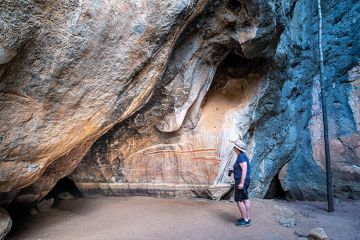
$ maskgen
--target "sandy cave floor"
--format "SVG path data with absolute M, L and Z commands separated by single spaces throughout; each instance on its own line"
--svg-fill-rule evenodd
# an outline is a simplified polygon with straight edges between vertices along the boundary
M 219 239 L 224 240 L 228 239 L 265 240 L 298 239 L 294 231 L 305 234 L 315 227 L 323 227 L 331 239 L 348 240 L 360 240 L 360 201 L 353 201 L 335 200 L 335 213 L 327 213 L 326 208 L 326 202 L 313 202 L 252 199 L 252 227 L 244 228 L 233 226 L 239 216 L 236 204 L 228 201 L 213 201 L 201 199 L 165 199 L 141 197 L 101 197 L 97 198 L 82 198 L 57 201 L 52 209 L 44 211 L 32 216 L 26 216 L 20 222 L 16 222 L 8 239 L 17 240 L 48 239 L 55 240 L 59 239 L 63 240 L 78 239 L 95 240 L 104 239 L 108 240 L 117 239 L 152 239 L 161 240 L 170 239 L 174 240 L 181 239 Z M 285 222 L 295 220 L 296 225 L 290 229 L 278 223 L 280 217 Z

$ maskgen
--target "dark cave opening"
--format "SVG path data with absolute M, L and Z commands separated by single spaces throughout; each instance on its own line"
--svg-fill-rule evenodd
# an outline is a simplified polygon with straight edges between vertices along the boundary
M 248 59 L 232 52 L 233 53 L 229 53 L 219 66 L 215 75 L 214 80 L 216 77 L 216 75 L 221 74 L 225 75 L 225 74 L 229 77 L 245 77 L 250 73 L 265 72 L 263 71 L 268 69 L 266 68 L 267 64 L 267 59 L 261 58 Z
M 249 59 L 235 53 L 231 51 L 226 57 L 220 64 L 217 69 L 215 74 L 211 85 L 205 97 L 202 105 L 206 104 L 207 97 L 217 91 L 238 93 L 243 94 L 247 89 L 249 83 L 254 82 L 253 76 L 257 75 L 260 76 L 265 76 L 268 70 L 269 65 L 267 59 L 263 58 L 259 58 Z M 238 86 L 232 87 L 232 89 L 224 90 L 224 88 L 229 80 L 236 81 Z
M 286 193 L 281 186 L 281 184 L 279 179 L 278 172 L 273 178 L 270 184 L 267 192 L 264 198 L 267 199 L 285 199 L 286 197 Z
M 82 195 L 72 179 L 67 177 L 64 177 L 58 181 L 51 191 L 42 199 L 34 202 L 30 204 L 23 204 L 13 201 L 7 209 L 12 219 L 12 227 L 9 235 L 10 239 L 12 235 L 17 232 L 20 231 L 27 225 L 28 219 L 32 215 L 38 214 L 38 212 L 42 212 L 57 206 L 60 200 L 64 200 L 76 198 L 81 198 Z
M 264 198 L 265 199 L 273 199 L 290 200 L 286 194 L 286 193 L 281 186 L 281 184 L 277 173 L 273 178 L 270 184 L 267 192 Z M 220 199 L 225 200 L 229 200 L 233 198 L 234 196 L 234 188 L 232 188 Z
M 67 177 L 63 177 L 65 178 L 60 179 L 48 194 L 44 197 L 35 201 L 29 202 L 31 201 L 25 201 L 23 202 L 20 200 L 29 196 L 33 197 L 34 193 L 33 192 L 34 190 L 30 188 L 26 189 L 26 188 L 22 190 L 21 194 L 19 194 L 19 200 L 15 199 L 9 206 L 8 209 L 10 214 L 15 216 L 20 216 L 24 214 L 29 213 L 32 208 L 37 209 L 41 203 L 51 199 L 55 200 L 53 206 L 56 205 L 56 200 L 63 200 L 75 198 L 81 198 L 82 194 L 76 186 L 73 180 Z M 50 206 L 51 207 L 52 203 Z
M 82 197 L 82 195 L 72 179 L 67 177 L 63 177 L 65 178 L 60 179 L 53 188 L 45 197 L 45 199 L 48 199 L 53 198 L 58 199 L 61 194 L 66 192 L 71 194 L 73 197 L 77 198 Z

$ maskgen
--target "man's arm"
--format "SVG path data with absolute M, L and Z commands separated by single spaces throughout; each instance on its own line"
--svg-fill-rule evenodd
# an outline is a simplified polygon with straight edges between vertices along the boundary
M 239 189 L 243 189 L 244 184 L 245 182 L 247 171 L 247 162 L 242 162 L 240 163 L 239 163 L 241 167 L 242 171 L 241 179 L 240 183 L 238 187 Z

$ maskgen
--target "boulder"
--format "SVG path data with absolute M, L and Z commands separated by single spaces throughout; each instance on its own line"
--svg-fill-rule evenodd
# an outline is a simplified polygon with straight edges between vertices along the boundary
M 14 57 L 15 57 L 17 53 L 16 50 L 14 50 L 10 48 L 4 47 L 0 45 L 0 65 L 3 64 L 7 63 L 8 62 Z
M 279 217 L 276 217 L 279 224 L 285 227 L 290 228 L 294 228 L 296 224 L 295 218 L 291 218 L 282 216 L 277 216 Z
M 54 199 L 52 198 L 48 199 L 44 199 L 39 202 L 36 206 L 36 210 L 41 211 L 43 211 L 51 209 L 52 206 L 54 202 Z
M 327 240 L 329 239 L 324 229 L 320 227 L 318 227 L 313 229 L 309 232 L 308 239 L 311 240 Z
M 29 215 L 36 215 L 38 212 L 39 211 L 34 208 L 31 208 L 29 211 Z
M 0 208 L 0 240 L 4 240 L 7 234 L 10 232 L 12 224 L 12 221 L 10 217 L 6 211 L 7 210 L 3 210 L 5 209 Z

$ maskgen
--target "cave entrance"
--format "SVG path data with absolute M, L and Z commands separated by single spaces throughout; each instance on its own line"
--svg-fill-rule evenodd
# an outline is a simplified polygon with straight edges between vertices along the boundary
M 211 86 L 207 95 L 211 94 L 213 92 L 218 90 L 226 85 L 228 81 L 235 80 L 240 84 L 249 84 L 250 82 L 254 82 L 254 78 L 258 76 L 264 76 L 268 69 L 267 59 L 261 58 L 257 58 L 251 59 L 245 58 L 234 53 L 230 53 L 222 62 L 218 67 Z
M 273 178 L 270 184 L 267 192 L 264 198 L 267 199 L 285 199 L 286 195 L 286 193 L 283 189 L 280 182 L 278 174 L 278 172 Z
M 67 177 L 64 177 L 58 181 L 51 191 L 42 199 L 37 202 L 33 202 L 32 204 L 18 204 L 14 202 L 9 206 L 8 211 L 12 219 L 12 226 L 11 231 L 9 234 L 10 239 L 13 234 L 17 234 L 22 231 L 24 227 L 26 227 L 28 223 L 28 219 L 30 216 L 38 213 L 38 211 L 42 211 L 47 210 L 57 205 L 59 203 L 55 200 L 59 199 L 63 200 L 82 197 L 82 195 L 72 179 Z M 44 202 L 44 204 L 41 203 Z
M 60 199 L 71 198 L 71 196 L 77 198 L 82 197 L 82 195 L 72 179 L 68 177 L 63 177 L 65 178 L 60 179 L 53 188 L 47 195 L 45 198 L 46 199 L 54 198 L 56 199 Z

